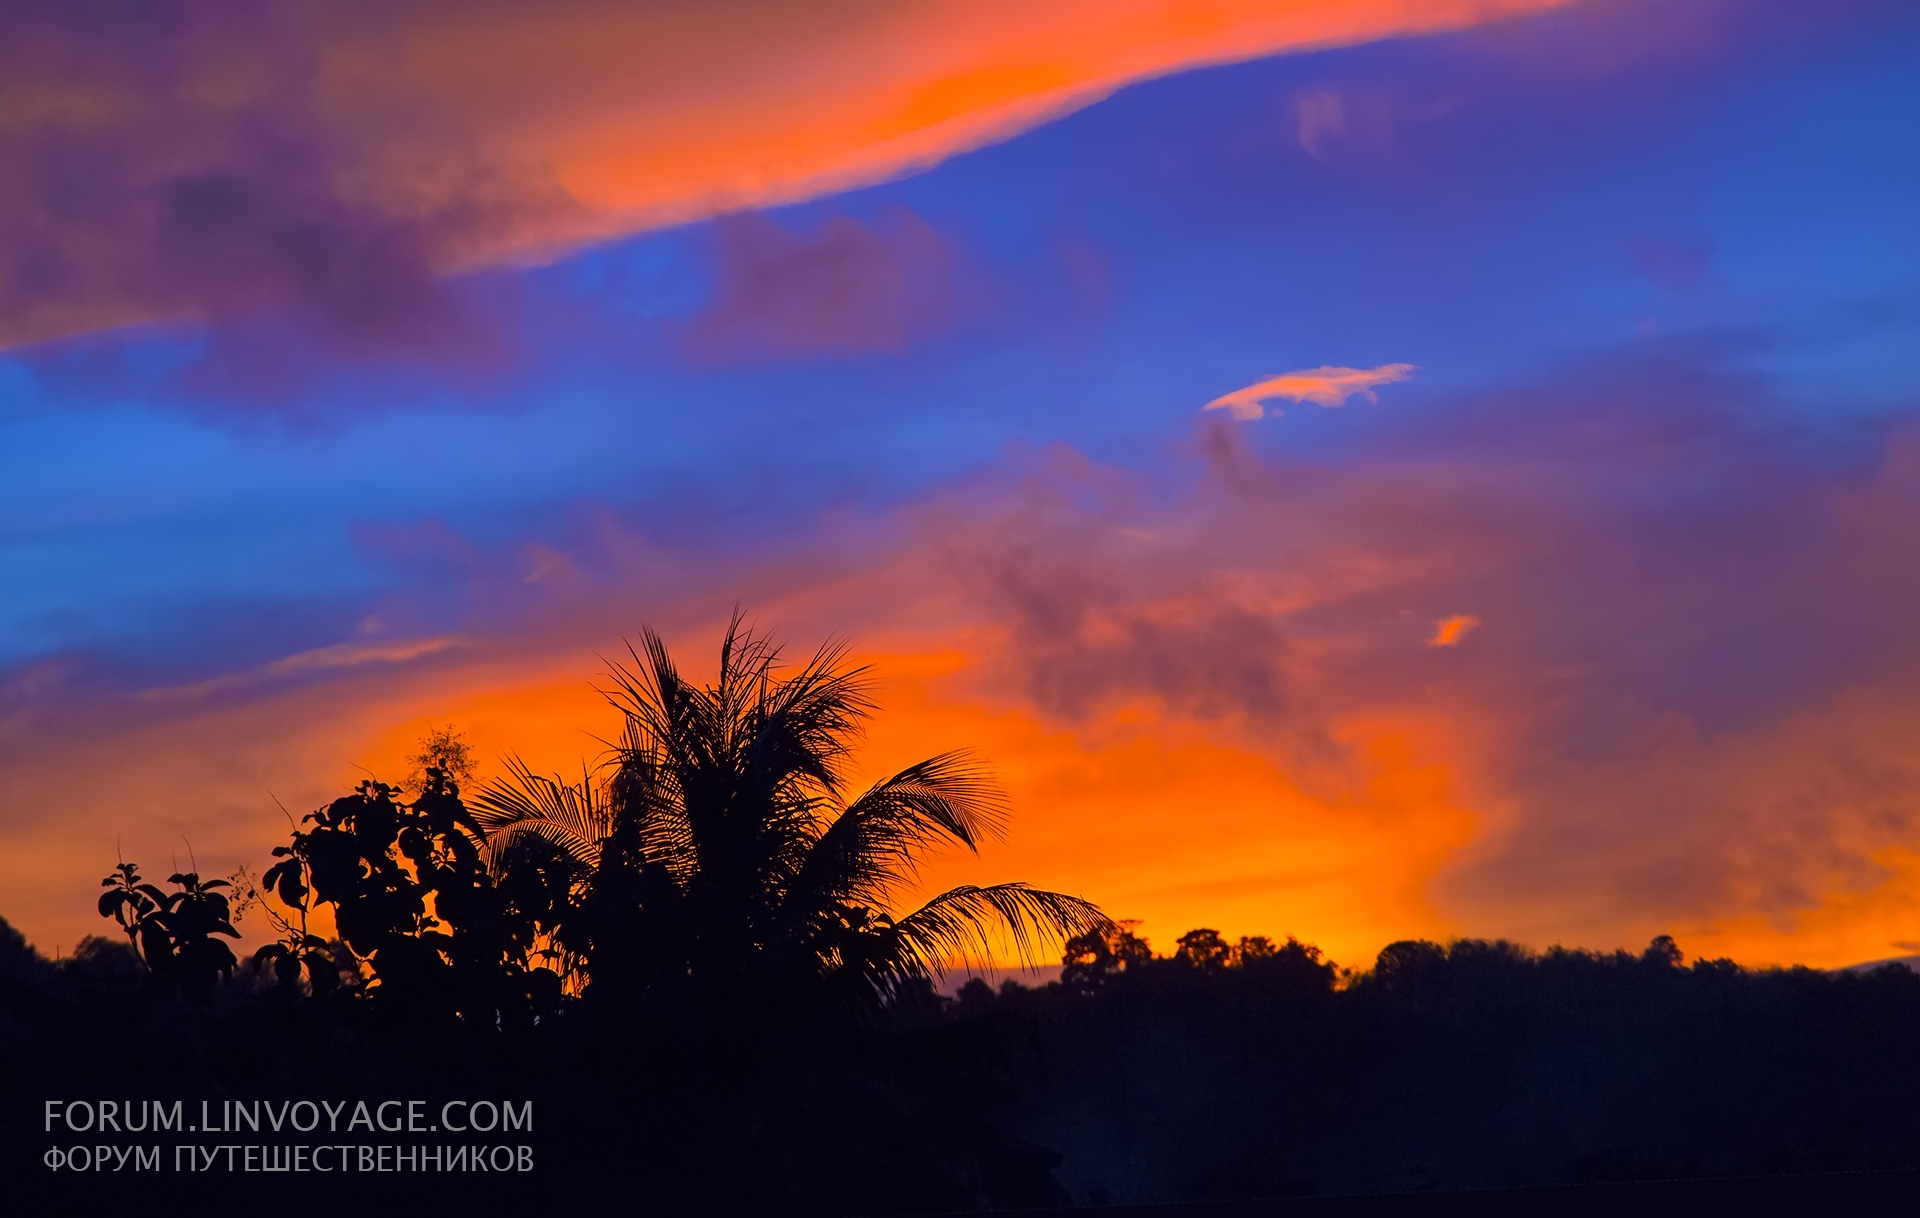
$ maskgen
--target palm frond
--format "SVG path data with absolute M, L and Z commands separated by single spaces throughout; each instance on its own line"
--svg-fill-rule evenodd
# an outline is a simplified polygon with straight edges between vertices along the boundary
M 691 829 L 684 812 L 685 800 L 679 789 L 677 770 L 663 764 L 660 748 L 631 717 L 624 722 L 620 741 L 612 746 L 604 765 L 612 770 L 607 789 L 610 818 L 615 832 L 622 836 L 624 848 L 637 851 L 638 859 L 661 865 L 682 884 L 698 869 Z
M 975 851 L 985 839 L 1002 837 L 1008 817 L 1007 798 L 975 755 L 967 750 L 952 750 L 922 761 L 876 784 L 849 805 L 840 819 L 852 818 L 855 822 L 904 821 L 934 829 Z
M 1065 894 L 1032 888 L 1024 883 L 958 887 L 937 896 L 890 927 L 894 951 L 888 972 L 898 976 L 941 976 L 949 965 L 989 965 L 997 945 L 1010 944 L 1020 965 L 1030 967 L 1042 961 L 1037 949 L 1043 944 L 1060 944 L 1079 935 L 1110 929 L 1113 923 L 1090 901 Z
M 871 671 L 865 666 L 847 667 L 848 645 L 842 641 L 828 641 L 797 672 L 777 682 L 763 678 L 750 716 L 751 764 L 782 784 L 797 779 L 836 795 L 840 789 L 842 766 L 863 728 L 865 718 L 875 709 Z
M 608 675 L 614 688 L 600 690 L 601 696 L 622 713 L 630 733 L 661 746 L 677 734 L 674 722 L 684 717 L 682 703 L 690 690 L 680 678 L 662 638 L 649 627 L 643 627 L 641 648 L 628 643 L 626 648 L 633 662 L 632 668 L 617 661 L 608 662 Z
M 844 807 L 808 849 L 790 887 L 787 906 L 799 916 L 846 902 L 885 907 L 895 886 L 915 878 L 920 855 L 930 847 L 958 844 L 976 852 L 982 840 L 1002 834 L 1007 816 L 1005 797 L 971 753 L 955 750 L 927 759 L 879 782 Z
M 866 669 L 847 667 L 845 644 L 829 643 L 791 675 L 779 675 L 780 649 L 768 638 L 749 630 L 737 610 L 721 647 L 719 676 L 713 684 L 697 688 L 680 677 L 659 634 L 646 627 L 639 645 L 627 647 L 633 664 L 610 664 L 611 687 L 601 692 L 625 717 L 619 789 L 624 793 L 656 790 L 674 813 L 658 822 L 673 829 L 675 851 L 691 854 L 687 874 L 701 873 L 722 886 L 768 885 L 784 889 L 819 832 L 820 810 L 838 790 L 843 763 L 872 703 Z
M 489 870 L 497 873 L 511 844 L 522 834 L 533 833 L 553 843 L 584 869 L 591 870 L 599 863 L 600 845 L 613 829 L 610 811 L 591 775 L 583 773 L 581 783 L 573 784 L 533 773 L 520 758 L 509 756 L 505 762 L 509 777 L 488 781 L 468 802 L 476 821 L 486 833 L 485 856 Z

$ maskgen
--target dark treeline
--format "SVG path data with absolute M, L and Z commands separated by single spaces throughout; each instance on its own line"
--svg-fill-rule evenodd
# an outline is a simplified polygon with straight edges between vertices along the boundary
M 1897 967 L 1862 976 L 1687 963 L 1664 937 L 1642 954 L 1529 953 L 1506 943 L 1395 943 L 1364 974 L 1343 973 L 1309 946 L 1193 930 L 1168 958 L 1082 900 L 1017 884 L 956 888 L 903 915 L 892 909 L 920 854 L 942 845 L 972 848 L 999 830 L 1005 813 L 987 777 L 961 754 L 942 754 L 855 794 L 842 775 L 870 688 L 831 648 L 792 670 L 735 622 L 714 685 L 687 683 L 653 636 L 609 692 L 624 724 L 602 767 L 568 783 L 508 762 L 506 778 L 475 786 L 455 737 L 428 740 L 417 773 L 397 786 L 371 781 L 298 822 L 265 874 L 222 881 L 181 872 L 159 884 L 122 862 L 96 896 L 111 933 L 49 963 L 0 922 L 0 1125 L 9 1180 L 66 1193 L 99 1184 L 130 1203 L 146 1188 L 201 1207 L 232 1192 L 229 1177 L 51 1178 L 40 1162 L 44 1099 L 499 1099 L 535 1103 L 537 1171 L 523 1177 L 276 1177 L 280 1203 L 339 1198 L 367 1210 L 473 1199 L 617 1203 L 662 1212 L 873 1213 L 1404 1190 L 1916 1165 L 1920 977 Z M 935 993 L 940 963 L 1008 950 L 1035 960 L 1049 946 L 1065 955 L 1058 983 Z M 229 947 L 241 909 L 274 925 L 277 940 L 242 960 Z
M 1063 1155 L 1055 1176 L 1078 1202 L 1135 1202 L 1889 1169 L 1920 1165 L 1920 976 L 1897 964 L 1866 973 L 1742 969 L 1725 960 L 1687 963 L 1664 935 L 1641 954 L 1529 950 L 1506 942 L 1393 943 L 1367 973 L 1345 978 L 1311 948 L 1292 943 L 1235 960 L 1209 931 L 1192 934 L 1216 943 L 1216 951 L 1085 967 L 1089 952 L 1070 957 L 1061 983 L 1030 989 L 969 984 L 946 1018 L 1007 1019 L 1027 1035 L 1006 1127 Z
M 489 1195 L 575 1200 L 649 1195 L 662 1213 L 721 1208 L 825 1213 L 1187 1200 L 1895 1168 L 1919 1164 L 1920 977 L 1897 965 L 1867 974 L 1743 970 L 1723 962 L 1681 963 L 1666 942 L 1643 953 L 1530 952 L 1506 943 L 1393 944 L 1367 973 L 1345 979 L 1300 944 L 1215 967 L 1181 956 L 1075 969 L 1045 987 L 966 985 L 956 1000 L 913 990 L 866 1024 L 785 1028 L 782 1044 L 742 1053 L 755 1067 L 792 1054 L 783 1074 L 759 1089 L 729 1084 L 702 1042 L 657 1043 L 569 1016 L 517 1038 L 444 1029 L 414 1036 L 282 987 L 270 968 L 244 966 L 205 1003 L 185 1002 L 156 988 L 131 948 L 100 938 L 56 965 L 0 925 L 0 1066 L 14 1181 L 39 1180 L 38 1100 L 47 1096 L 363 1097 L 489 1094 L 535 1099 L 542 1115 L 537 1176 L 486 1180 Z M 758 1096 L 764 1122 L 757 1145 L 695 1099 L 706 1076 L 711 1097 Z M 472 1181 L 388 1179 L 334 1184 L 374 1196 L 461 1197 Z M 274 1187 L 317 1195 L 330 1184 L 309 1178 Z M 102 1184 L 60 1180 L 63 1194 Z

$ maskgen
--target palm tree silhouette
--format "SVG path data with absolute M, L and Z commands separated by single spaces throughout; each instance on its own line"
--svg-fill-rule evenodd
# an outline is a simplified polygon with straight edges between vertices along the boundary
M 632 667 L 614 664 L 607 699 L 623 713 L 623 729 L 602 768 L 574 783 L 535 774 L 516 758 L 470 802 L 487 834 L 490 863 L 505 874 L 525 852 L 564 856 L 574 870 L 580 900 L 558 937 L 597 990 L 640 994 L 690 985 L 709 993 L 824 984 L 842 997 L 866 1002 L 935 977 L 954 962 L 985 962 L 1006 946 L 1023 965 L 1038 962 L 1042 947 L 1111 927 L 1097 907 L 1084 899 L 1016 883 L 951 888 L 901 917 L 891 912 L 927 850 L 956 845 L 972 850 L 1005 831 L 1006 802 L 985 771 L 965 752 L 947 752 L 920 762 L 849 798 L 844 772 L 864 720 L 875 708 L 868 668 L 848 666 L 846 644 L 830 642 L 794 672 L 782 674 L 779 647 L 744 627 L 737 612 L 722 643 L 717 681 L 702 687 L 682 679 L 658 634 L 646 629 Z

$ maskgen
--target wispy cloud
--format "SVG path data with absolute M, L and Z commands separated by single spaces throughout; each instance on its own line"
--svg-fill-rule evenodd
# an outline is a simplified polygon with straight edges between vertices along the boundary
M 422 657 L 447 651 L 466 641 L 458 636 L 444 636 L 377 644 L 343 643 L 312 649 L 284 657 L 242 672 L 225 674 L 191 684 L 146 691 L 142 696 L 149 700 L 192 699 L 275 680 L 282 680 L 366 666 L 403 664 Z
M 1416 366 L 1404 363 L 1392 363 L 1369 369 L 1327 366 L 1284 373 L 1221 396 L 1207 403 L 1202 410 L 1225 410 L 1239 420 L 1255 420 L 1267 416 L 1267 400 L 1278 398 L 1311 402 L 1327 407 L 1342 406 L 1351 396 L 1360 395 L 1371 401 L 1376 401 L 1375 386 L 1407 380 Z
M 725 363 L 769 358 L 901 350 L 915 338 L 937 330 L 957 312 L 955 252 L 922 218 L 906 208 L 896 208 L 867 223 L 845 215 L 833 216 L 813 232 L 791 231 L 756 213 L 724 218 L 715 225 L 718 257 L 716 299 L 686 336 L 686 351 L 700 361 Z

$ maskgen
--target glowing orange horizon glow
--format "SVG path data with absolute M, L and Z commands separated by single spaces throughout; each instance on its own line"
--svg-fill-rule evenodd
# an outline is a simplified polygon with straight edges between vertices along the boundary
M 1597 690 L 1622 611 L 1671 594 L 1667 583 L 1630 565 L 1605 571 L 1615 597 L 1539 606 L 1532 586 L 1482 580 L 1459 615 L 1459 574 L 1531 552 L 1560 525 L 1550 514 L 1485 511 L 1473 481 L 1409 464 L 1337 482 L 1233 448 L 1247 429 L 1204 422 L 1212 469 L 1181 499 L 1140 504 L 1095 461 L 1055 446 L 883 518 L 835 517 L 812 534 L 759 557 L 677 553 L 616 532 L 602 541 L 625 558 L 489 633 L 363 638 L 145 695 L 61 697 L 56 673 L 26 711 L 0 715 L 10 763 L 0 774 L 0 913 L 48 950 L 107 929 L 91 910 L 98 878 L 121 856 L 159 875 L 196 857 L 203 874 L 262 864 L 288 828 L 274 800 L 298 817 L 372 772 L 394 777 L 429 727 L 457 725 L 489 767 L 511 751 L 542 772 L 576 775 L 618 725 L 592 685 L 641 620 L 658 626 L 690 679 L 710 678 L 720 629 L 736 595 L 798 655 L 829 636 L 851 637 L 881 684 L 857 783 L 952 747 L 975 748 L 999 775 L 1014 803 L 1011 836 L 981 853 L 929 859 L 920 894 L 965 881 L 1022 880 L 1091 897 L 1116 917 L 1138 918 L 1161 949 L 1194 926 L 1315 941 L 1345 965 L 1364 967 L 1395 938 L 1473 936 L 1613 950 L 1671 932 L 1691 955 L 1831 967 L 1902 954 L 1920 922 L 1920 856 L 1908 846 L 1899 795 L 1920 785 L 1920 695 L 1913 684 L 1845 685 L 1765 714 L 1702 720 L 1619 684 Z M 1875 553 L 1905 553 L 1892 500 L 1911 484 L 1911 463 L 1902 456 L 1828 509 L 1871 524 Z M 1420 505 L 1421 543 L 1383 542 L 1372 522 Z M 1577 651 L 1524 646 L 1545 615 L 1583 644 Z M 543 571 L 563 561 L 530 546 L 527 563 Z M 1478 615 L 1502 627 L 1459 643 Z
M 1011 836 L 974 857 L 959 851 L 932 858 L 904 903 L 956 883 L 1019 879 L 1091 896 L 1117 917 L 1138 918 L 1159 950 L 1192 926 L 1315 941 L 1345 966 L 1365 968 L 1382 945 L 1399 938 L 1503 935 L 1541 947 L 1559 939 L 1549 928 L 1584 917 L 1619 937 L 1576 945 L 1633 948 L 1661 930 L 1676 933 L 1686 951 L 1762 964 L 1797 961 L 1826 967 L 1885 956 L 1920 915 L 1920 855 L 1890 847 L 1874 855 L 1887 879 L 1864 889 L 1842 884 L 1788 923 L 1729 907 L 1725 915 L 1678 926 L 1648 910 L 1544 908 L 1437 898 L 1434 883 L 1503 827 L 1503 801 L 1475 775 L 1502 728 L 1490 708 L 1464 714 L 1390 713 L 1350 716 L 1333 727 L 1353 759 L 1345 776 L 1301 783 L 1236 732 L 1178 720 L 1144 703 L 1113 709 L 1077 725 L 1054 724 L 1017 700 L 983 701 L 966 681 L 978 658 L 946 647 L 860 655 L 880 676 L 882 707 L 856 760 L 861 784 L 946 747 L 973 747 L 986 758 L 1013 800 Z M 542 771 L 576 776 L 617 722 L 590 685 L 601 666 L 592 653 L 572 649 L 516 659 L 492 655 L 357 672 L 334 684 L 166 718 L 109 738 L 69 741 L 11 777 L 10 803 L 60 802 L 63 814 L 11 839 L 0 865 L 7 916 L 47 952 L 112 928 L 92 916 L 90 886 L 121 855 L 159 873 L 194 856 L 203 874 L 224 874 L 243 861 L 258 870 L 286 829 L 276 798 L 297 818 L 371 772 L 394 777 L 429 726 L 458 726 L 492 772 L 510 751 Z M 1886 736 L 1915 715 L 1861 702 L 1812 733 L 1799 726 L 1801 740 L 1865 732 Z M 1777 757 L 1772 769 L 1749 778 L 1756 790 L 1796 763 L 1771 740 L 1741 743 L 1715 772 L 1740 771 L 1762 752 Z M 675 637 L 675 651 L 694 677 L 709 667 L 710 630 Z M 258 916 L 246 926 L 250 942 L 265 931 Z
M 1449 804 L 1445 768 L 1421 760 L 1401 733 L 1354 730 L 1368 754 L 1365 787 L 1332 801 L 1301 792 L 1270 759 L 1136 709 L 1075 730 L 1047 725 L 1029 710 L 953 698 L 944 687 L 970 660 L 944 649 L 920 654 L 860 655 L 881 680 L 881 706 L 856 757 L 855 789 L 945 748 L 969 747 L 985 758 L 1015 809 L 1008 837 L 974 856 L 960 849 L 930 858 L 903 906 L 955 884 L 1016 879 L 1091 896 L 1117 916 L 1137 918 L 1162 951 L 1192 923 L 1314 940 L 1342 961 L 1363 964 L 1391 938 L 1451 931 L 1423 894 L 1424 883 L 1471 833 L 1471 815 Z M 371 774 L 393 780 L 408 769 L 404 759 L 431 726 L 458 727 L 492 774 L 509 752 L 541 771 L 576 780 L 618 722 L 591 685 L 597 660 L 575 653 L 524 665 L 488 663 L 437 673 L 400 670 L 150 725 L 110 750 L 83 744 L 26 781 L 50 794 L 75 764 L 92 776 L 65 815 L 0 860 L 0 888 L 12 896 L 4 915 L 48 950 L 113 928 L 91 917 L 89 884 L 121 854 L 162 875 L 195 856 L 203 875 L 226 874 L 242 862 L 258 871 L 287 828 L 275 799 L 296 819 Z M 709 639 L 691 638 L 674 649 L 690 676 L 709 668 Z M 136 816 L 115 791 L 139 790 Z M 258 917 L 244 927 L 250 942 L 265 933 Z M 304 736 L 283 752 L 276 745 L 292 732 Z

